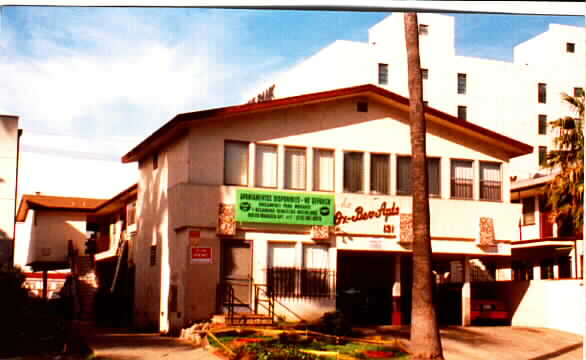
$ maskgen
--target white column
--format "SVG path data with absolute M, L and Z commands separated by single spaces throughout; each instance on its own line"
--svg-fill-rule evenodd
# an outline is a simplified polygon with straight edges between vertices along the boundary
M 474 159 L 473 164 L 473 171 L 474 175 L 473 188 L 473 199 L 475 200 L 479 200 L 480 198 L 480 174 L 479 161 Z
M 559 279 L 559 268 L 557 255 L 555 258 L 554 256 L 553 273 L 553 279 Z
M 394 154 L 390 154 L 390 162 L 389 167 L 390 171 L 389 178 L 390 183 L 389 187 L 390 191 L 390 195 L 394 196 L 396 195 L 397 177 L 397 159 L 396 154 L 392 153 Z
M 533 280 L 540 280 L 541 278 L 541 269 L 539 264 L 534 264 L 533 267 Z
M 252 142 L 249 145 L 249 154 L 248 161 L 249 159 L 248 174 L 248 186 L 250 187 L 254 187 L 255 185 L 255 168 L 256 148 L 256 144 Z
M 335 180 L 335 192 L 340 193 L 342 193 L 344 188 L 343 181 L 343 163 L 344 155 L 342 150 L 336 149 L 334 153 L 334 158 L 335 158 L 334 162 Z
M 314 152 L 312 147 L 307 147 L 306 152 L 306 190 L 309 191 L 313 191 L 313 170 L 314 162 L 313 155 Z
M 277 189 L 284 189 L 285 185 L 285 149 L 284 145 L 280 144 L 278 145 L 277 146 Z
M 464 257 L 463 264 L 463 276 L 462 299 L 462 326 L 470 326 L 471 322 L 471 295 L 470 272 L 470 266 L 468 257 Z
M 440 173 L 441 199 L 449 199 L 451 195 L 450 192 L 451 170 L 450 159 L 446 157 L 441 157 L 440 162 Z
M 370 167 L 371 163 L 370 158 L 371 160 L 370 152 L 364 152 L 363 161 L 363 190 L 364 194 L 369 194 L 370 192 Z
M 392 289 L 392 317 L 391 321 L 392 325 L 402 325 L 401 299 L 401 254 L 396 254 L 394 258 L 394 281 Z

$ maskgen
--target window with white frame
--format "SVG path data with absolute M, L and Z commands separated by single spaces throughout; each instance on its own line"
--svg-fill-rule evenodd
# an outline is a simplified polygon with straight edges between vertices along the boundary
M 277 145 L 256 144 L 255 169 L 255 186 L 261 187 L 276 188 L 277 186 Z
M 390 156 L 387 154 L 371 154 L 370 179 L 370 192 L 378 194 L 389 194 L 389 160 Z
M 306 149 L 302 148 L 285 147 L 285 189 L 291 189 L 304 190 L 306 187 Z
M 411 156 L 397 156 L 397 195 L 411 195 L 412 191 L 411 162 Z M 440 175 L 440 158 L 427 158 L 428 180 L 428 192 L 430 196 L 441 196 Z
M 237 185 L 244 186 L 248 185 L 248 161 L 249 145 L 247 142 L 235 141 L 226 141 L 224 148 L 224 185 Z
M 344 159 L 343 178 L 344 192 L 349 192 L 353 193 L 362 192 L 364 188 L 363 185 L 363 174 L 364 170 L 363 165 L 364 152 L 344 152 Z
M 502 192 L 501 169 L 501 164 L 494 162 L 480 162 L 480 199 L 483 200 L 500 201 Z
M 458 199 L 473 199 L 474 174 L 473 167 L 473 161 L 469 160 L 452 160 L 451 165 L 451 197 Z
M 314 149 L 314 155 L 313 159 L 314 163 L 313 172 L 313 187 L 315 191 L 334 191 L 334 150 L 318 149 Z

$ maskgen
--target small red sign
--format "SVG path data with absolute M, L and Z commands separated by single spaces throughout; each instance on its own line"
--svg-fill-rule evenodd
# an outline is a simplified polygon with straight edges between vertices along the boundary
M 211 264 L 212 262 L 212 248 L 208 247 L 192 247 L 191 250 L 191 263 L 207 264 Z
M 199 239 L 201 234 L 200 235 L 200 231 L 195 230 L 191 230 L 189 233 L 190 240 L 191 239 Z

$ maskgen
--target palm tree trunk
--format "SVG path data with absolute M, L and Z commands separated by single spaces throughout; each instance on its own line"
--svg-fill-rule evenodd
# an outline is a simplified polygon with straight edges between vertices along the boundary
M 407 52 L 408 78 L 410 105 L 410 118 L 412 157 L 411 164 L 412 174 L 413 218 L 413 278 L 411 328 L 411 341 L 412 359 L 443 360 L 443 356 L 435 308 L 433 301 L 432 260 L 430 229 L 430 222 L 426 157 L 426 126 L 424 115 L 422 92 L 422 81 L 420 63 L 417 14 L 413 13 L 404 13 L 405 33 Z

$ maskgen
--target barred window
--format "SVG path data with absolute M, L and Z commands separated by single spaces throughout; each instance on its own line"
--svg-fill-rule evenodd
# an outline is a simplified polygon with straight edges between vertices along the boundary
M 397 156 L 397 194 L 402 195 L 411 195 L 412 191 L 411 170 L 411 156 Z M 441 196 L 440 175 L 440 158 L 427 158 L 428 180 L 428 191 L 430 196 Z
M 480 199 L 482 200 L 501 201 L 501 167 L 500 163 L 480 162 Z
M 470 160 L 452 160 L 451 167 L 451 197 L 459 199 L 473 199 L 473 186 L 474 182 L 473 167 L 473 162 Z
M 543 114 L 539 114 L 541 115 L 538 115 L 538 134 L 541 135 L 545 135 L 547 130 L 547 116 Z

